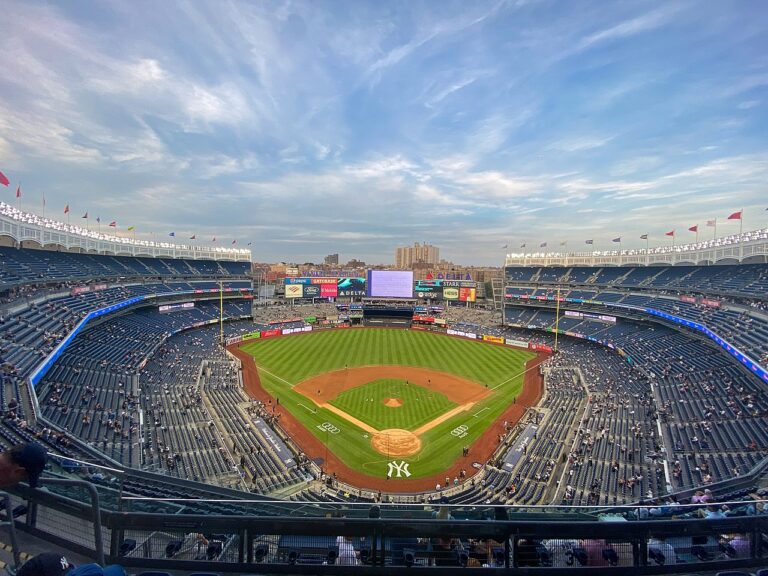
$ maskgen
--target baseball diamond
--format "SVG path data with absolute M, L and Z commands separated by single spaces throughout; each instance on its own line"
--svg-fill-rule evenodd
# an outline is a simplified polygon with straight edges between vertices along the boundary
M 244 381 L 250 394 L 268 404 L 280 416 L 280 424 L 307 455 L 323 465 L 324 470 L 354 485 L 391 491 L 407 491 L 434 487 L 435 481 L 463 470 L 469 475 L 474 474 L 473 462 L 486 460 L 496 447 L 503 420 L 514 422 L 541 394 L 538 371 L 533 369 L 543 359 L 528 351 L 425 332 L 393 329 L 367 328 L 363 329 L 331 330 L 246 342 L 230 348 L 244 363 Z M 409 464 L 409 474 L 391 477 L 389 464 L 395 460 Z

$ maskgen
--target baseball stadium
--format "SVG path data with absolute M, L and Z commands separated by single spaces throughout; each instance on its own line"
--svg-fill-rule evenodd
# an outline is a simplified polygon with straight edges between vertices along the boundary
M 289 277 L 270 287 L 251 273 L 251 251 L 151 245 L 93 236 L 2 204 L 3 360 L 4 446 L 36 440 L 51 454 L 39 488 L 14 487 L 5 501 L 13 542 L 35 537 L 101 562 L 116 562 L 140 570 L 284 573 L 330 573 L 343 546 L 335 536 L 346 533 L 358 553 L 354 569 L 388 574 L 407 566 L 485 567 L 492 572 L 516 569 L 559 574 L 581 567 L 610 575 L 619 569 L 639 574 L 759 566 L 764 557 L 767 449 L 768 230 L 757 230 L 672 250 L 663 246 L 635 252 L 507 254 L 503 274 L 492 280 L 481 303 L 473 280 L 413 279 L 412 273 L 372 271 L 365 278 Z M 459 544 L 451 550 L 435 544 L 447 534 Z

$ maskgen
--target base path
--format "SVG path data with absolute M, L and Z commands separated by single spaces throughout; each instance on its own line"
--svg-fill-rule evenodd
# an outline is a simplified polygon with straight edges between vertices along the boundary
M 353 486 L 368 490 L 379 490 L 385 493 L 393 493 L 432 491 L 437 483 L 443 484 L 445 476 L 452 478 L 458 475 L 461 468 L 467 471 L 466 483 L 477 470 L 472 466 L 473 462 L 486 463 L 498 446 L 498 435 L 504 432 L 503 422 L 513 425 L 520 420 L 527 409 L 537 404 L 543 393 L 543 379 L 536 367 L 547 358 L 548 354 L 539 352 L 537 356 L 527 362 L 523 389 L 514 402 L 490 425 L 485 433 L 472 444 L 467 457 L 459 457 L 452 466 L 433 476 L 415 479 L 386 480 L 349 468 L 331 452 L 323 468 L 327 474 L 336 473 L 339 480 Z M 325 458 L 325 445 L 310 432 L 291 414 L 280 405 L 275 408 L 280 415 L 280 427 L 310 459 Z M 227 349 L 242 362 L 243 381 L 246 392 L 252 397 L 266 403 L 273 398 L 262 388 L 254 358 L 240 349 L 240 344 L 233 344 Z M 454 399 L 443 390 L 439 390 L 455 402 L 462 405 L 477 400 L 478 387 L 483 393 L 489 392 L 477 383 L 451 375 L 446 375 L 461 382 L 469 382 L 474 386 L 469 394 L 458 389 L 457 393 L 467 394 L 460 400 Z M 364 382 L 382 378 L 400 378 L 400 376 L 383 375 L 383 369 L 406 369 L 411 375 L 415 368 L 378 366 L 368 368 L 374 376 Z M 307 396 L 316 399 L 316 403 L 326 403 L 339 393 L 328 391 L 318 395 L 316 386 Z M 414 380 L 413 375 L 403 378 L 428 388 L 436 380 L 435 371 L 423 369 L 430 374 L 424 382 Z M 336 374 L 343 370 L 325 374 Z M 438 373 L 442 379 L 444 373 Z

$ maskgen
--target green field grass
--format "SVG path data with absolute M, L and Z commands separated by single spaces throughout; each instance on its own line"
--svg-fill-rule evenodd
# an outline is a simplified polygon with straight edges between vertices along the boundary
M 330 403 L 351 415 L 379 430 L 395 428 L 413 430 L 457 406 L 442 394 L 399 379 L 380 379 L 344 392 Z M 403 402 L 401 407 L 389 407 L 384 404 L 388 398 L 396 398 Z
M 350 467 L 379 478 L 386 477 L 388 459 L 371 448 L 369 434 L 329 410 L 318 409 L 305 397 L 292 389 L 297 383 L 318 374 L 347 367 L 378 365 L 397 365 L 423 367 L 455 374 L 474 381 L 491 389 L 493 394 L 475 405 L 470 412 L 460 413 L 422 435 L 422 450 L 416 455 L 404 459 L 410 463 L 411 478 L 427 476 L 441 472 L 460 456 L 463 447 L 472 444 L 512 402 L 522 388 L 524 364 L 535 355 L 527 351 L 413 330 L 366 329 L 331 330 L 253 341 L 243 345 L 242 349 L 253 356 L 258 367 L 262 386 L 299 420 L 336 455 Z

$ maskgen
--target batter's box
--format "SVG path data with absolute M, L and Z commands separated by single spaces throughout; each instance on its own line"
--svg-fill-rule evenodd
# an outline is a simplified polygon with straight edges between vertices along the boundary
M 327 432 L 331 434 L 338 434 L 342 431 L 330 422 L 323 422 L 323 423 L 315 426 L 322 431 Z

